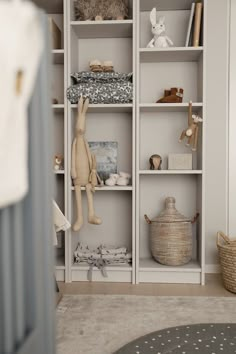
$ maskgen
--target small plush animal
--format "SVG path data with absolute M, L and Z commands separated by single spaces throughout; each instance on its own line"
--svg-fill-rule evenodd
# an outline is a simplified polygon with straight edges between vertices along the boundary
M 186 145 L 187 146 L 192 146 L 192 151 L 196 151 L 197 149 L 198 140 L 199 130 L 199 123 L 203 122 L 203 120 L 200 116 L 192 114 L 192 104 L 191 100 L 189 104 L 188 117 L 188 128 L 183 131 L 180 137 L 179 142 L 182 142 L 185 137 L 188 139 Z
M 63 156 L 61 155 L 55 155 L 54 160 L 54 169 L 55 171 L 62 170 L 63 168 Z
M 161 170 L 162 159 L 160 155 L 154 154 L 156 155 L 152 155 L 149 160 L 150 166 L 150 170 Z
M 94 20 L 120 20 L 128 18 L 128 4 L 127 0 L 74 0 L 75 19 L 79 21 Z
M 166 29 L 165 24 L 165 17 L 160 17 L 157 23 L 157 13 L 156 8 L 153 8 L 150 14 L 150 20 L 152 27 L 152 33 L 155 37 L 148 43 L 147 47 L 150 48 L 156 47 L 159 48 L 164 48 L 169 47 L 174 45 L 174 44 L 170 38 L 165 34 Z

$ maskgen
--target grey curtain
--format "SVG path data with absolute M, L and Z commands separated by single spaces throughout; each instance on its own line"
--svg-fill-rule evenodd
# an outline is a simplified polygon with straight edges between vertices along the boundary
M 55 307 L 53 266 L 54 260 L 52 241 L 52 217 L 51 213 L 52 201 L 52 149 L 51 145 L 52 129 L 52 119 L 50 93 L 49 56 L 50 51 L 48 42 L 47 25 L 47 17 L 41 13 L 42 23 L 45 34 L 45 48 L 29 109 L 28 127 L 29 135 L 29 192 L 26 198 L 16 205 L 0 210 L 0 354 L 12 353 L 31 354 L 51 354 L 55 353 L 54 334 L 54 311 Z

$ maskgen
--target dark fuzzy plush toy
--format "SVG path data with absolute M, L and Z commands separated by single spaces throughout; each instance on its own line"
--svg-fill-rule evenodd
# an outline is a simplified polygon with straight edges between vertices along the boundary
M 126 19 L 128 18 L 128 5 L 127 0 L 74 0 L 75 19 L 80 21 L 93 20 L 97 18 L 105 20 Z

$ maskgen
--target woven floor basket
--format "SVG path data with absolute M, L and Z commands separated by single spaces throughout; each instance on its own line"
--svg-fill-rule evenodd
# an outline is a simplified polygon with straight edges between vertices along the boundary
M 175 207 L 175 197 L 167 197 L 165 200 L 165 208 L 157 217 L 151 220 L 145 215 L 146 222 L 150 225 L 150 246 L 152 255 L 155 260 L 163 265 L 174 266 L 178 266 L 186 264 L 192 259 L 192 225 L 196 220 L 198 215 L 192 220 L 182 215 Z
M 220 262 L 222 273 L 223 281 L 225 288 L 231 292 L 236 293 L 236 240 L 231 240 L 222 232 L 218 232 L 217 235 L 217 246 L 219 254 Z
M 163 265 L 176 266 L 187 264 L 191 260 L 192 256 L 192 226 L 190 222 L 180 222 L 176 223 L 157 223 L 153 224 L 150 233 L 150 242 L 151 250 L 153 258 Z

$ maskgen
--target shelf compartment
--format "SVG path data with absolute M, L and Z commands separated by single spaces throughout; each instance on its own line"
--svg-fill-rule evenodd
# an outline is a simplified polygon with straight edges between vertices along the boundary
M 200 126 L 198 148 L 196 152 L 192 152 L 190 147 L 186 147 L 186 139 L 181 143 L 179 142 L 179 138 L 182 132 L 187 126 L 187 113 L 175 112 L 162 112 L 158 113 L 151 112 L 147 113 L 141 113 L 140 122 L 140 133 L 139 170 L 147 174 L 187 174 L 195 174 L 202 170 L 202 125 Z M 170 153 L 181 154 L 192 154 L 192 169 L 187 171 L 182 169 L 180 172 L 171 170 L 168 169 L 168 157 Z M 162 170 L 152 171 L 150 169 L 149 157 L 154 154 L 159 154 L 162 158 Z
M 71 21 L 71 25 L 76 34 L 78 38 L 84 38 L 82 39 L 91 38 L 127 38 L 132 37 L 133 20 L 111 20 L 109 21 Z
M 140 57 L 140 61 L 145 63 L 152 62 L 195 62 L 199 60 L 203 52 L 203 47 L 170 47 L 168 48 L 141 48 L 139 49 Z
M 131 283 L 132 281 L 132 265 L 119 265 L 115 266 L 110 266 L 106 267 L 107 272 L 108 276 L 107 278 L 103 277 L 100 270 L 95 267 L 94 268 L 92 274 L 92 279 L 93 281 L 102 282 L 124 282 Z M 87 276 L 88 271 L 90 266 L 86 265 L 75 265 L 75 263 L 72 267 L 72 281 L 88 281 Z
M 187 112 L 188 110 L 189 104 L 187 103 L 178 103 L 180 104 L 167 103 L 161 104 L 163 103 L 143 103 L 139 105 L 139 107 L 141 112 Z M 198 111 L 203 108 L 203 103 L 193 103 L 193 110 L 194 112 Z
M 199 284 L 201 281 L 201 268 L 198 262 L 194 260 L 187 264 L 182 266 L 178 266 L 174 267 L 170 266 L 165 266 L 158 263 L 152 259 L 140 259 L 139 277 L 139 281 L 145 283 L 145 282 L 158 283 L 180 283 Z
M 160 11 L 169 11 L 186 10 L 190 10 L 191 8 L 192 0 L 174 0 L 176 1 L 170 0 L 159 0 L 157 5 L 157 1 L 155 0 L 141 0 L 140 3 L 140 10 L 143 11 L 150 11 L 153 9 L 151 8 L 157 7 L 157 10 Z
M 202 174 L 202 170 L 140 170 L 139 173 L 141 175 L 200 175 Z
M 200 217 L 196 223 L 192 225 L 192 240 L 193 244 L 192 257 L 193 260 L 198 260 L 202 236 L 202 227 L 201 220 L 203 208 L 201 197 L 202 185 L 202 175 L 189 175 L 160 175 L 158 178 L 154 175 L 144 176 L 140 180 L 140 199 L 142 202 L 140 206 L 139 217 L 140 222 L 139 225 L 140 230 L 139 245 L 139 259 L 150 259 L 153 263 L 148 262 L 140 263 L 141 272 L 148 272 L 150 267 L 160 273 L 165 268 L 152 259 L 149 238 L 150 240 L 150 227 L 146 222 L 143 215 L 147 214 L 151 220 L 162 212 L 165 204 L 166 197 L 170 196 L 176 198 L 176 207 L 180 213 L 191 219 L 198 212 L 200 213 Z M 192 272 L 193 265 L 189 262 L 188 266 L 182 266 L 173 270 L 172 267 L 167 267 L 165 271 L 171 273 L 171 279 L 174 280 L 174 275 L 177 269 L 179 269 L 180 276 L 186 269 L 190 269 L 189 273 L 193 274 L 197 272 L 195 266 Z M 164 283 L 164 276 L 161 275 L 157 282 L 161 280 L 161 276 Z M 151 275 L 153 283 L 155 278 L 155 274 Z M 188 195 L 188 198 L 183 198 L 183 195 Z M 198 277 L 194 280 L 199 280 L 198 283 L 200 283 L 200 279 Z
M 65 268 L 65 260 L 63 255 L 58 256 L 57 254 L 55 262 L 56 268 L 58 270 L 64 270 Z
M 64 64 L 64 49 L 53 49 L 52 52 L 53 64 Z
M 133 108 L 133 104 L 132 103 L 130 104 L 90 104 L 88 109 L 88 113 L 131 113 Z M 77 109 L 77 104 L 71 104 L 71 108 L 73 109 Z
M 108 186 L 103 186 L 105 187 L 95 187 L 96 192 L 97 191 L 102 191 L 100 192 L 105 191 L 132 191 L 133 189 L 133 187 L 131 186 L 116 186 L 112 187 Z M 75 187 L 71 187 L 71 190 L 75 191 Z M 85 191 L 85 187 L 82 187 L 81 190 Z

